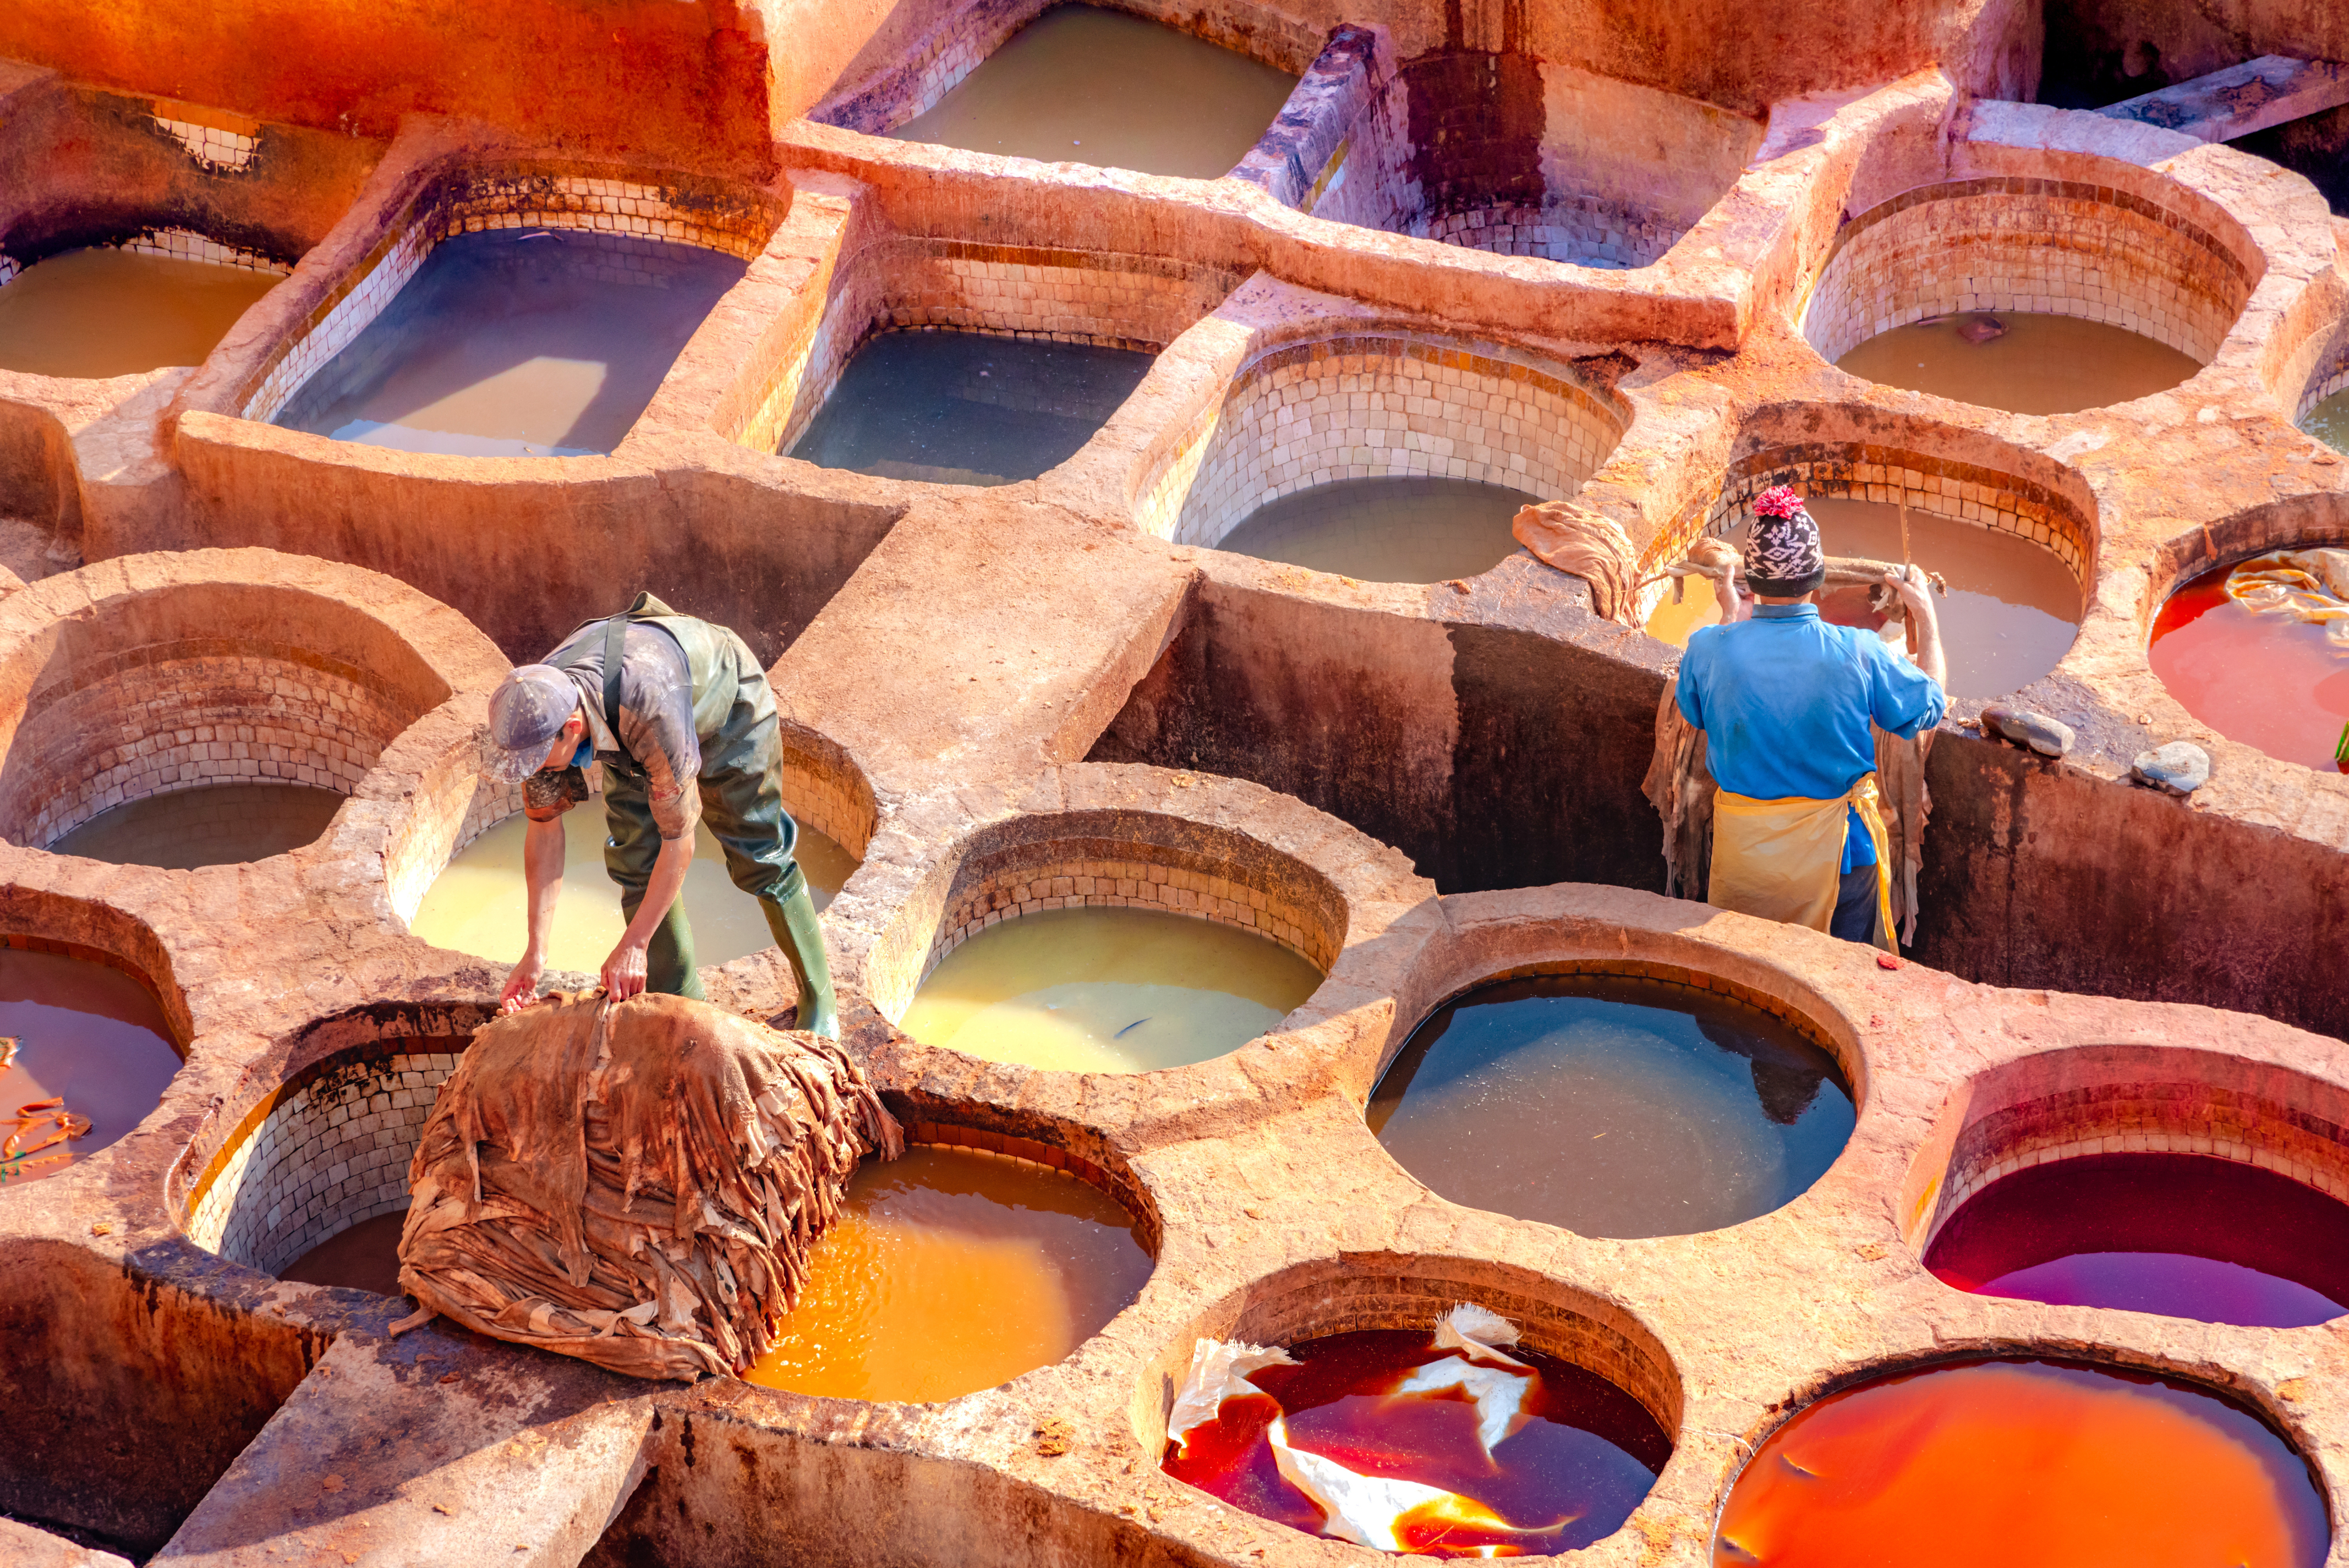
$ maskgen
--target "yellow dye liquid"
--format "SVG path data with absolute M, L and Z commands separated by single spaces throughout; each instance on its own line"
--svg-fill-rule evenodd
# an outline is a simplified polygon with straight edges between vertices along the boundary
M 96 379 L 202 363 L 243 313 L 281 279 L 282 275 L 104 248 L 64 252 L 35 263 L 0 290 L 0 368 L 57 377 Z
M 427 893 L 409 926 L 414 935 L 439 946 L 509 965 L 522 957 L 527 940 L 526 887 L 523 869 L 524 817 L 518 813 L 485 831 L 455 857 Z M 565 816 L 565 866 L 547 954 L 550 968 L 597 972 L 626 929 L 617 890 L 603 863 L 605 835 L 600 801 L 592 800 Z M 757 901 L 736 888 L 729 877 L 719 845 L 706 826 L 698 827 L 682 896 L 700 965 L 719 964 L 775 945 Z M 857 861 L 837 842 L 802 825 L 795 852 L 817 909 L 825 907 L 854 868 Z
M 1081 1180 L 1021 1162 L 959 1149 L 916 1147 L 895 1162 L 868 1159 L 848 1184 L 843 1213 L 813 1249 L 810 1276 L 776 1343 L 746 1376 L 767 1386 L 833 1397 L 913 1402 L 952 1398 L 1064 1360 L 1138 1294 L 1153 1266 L 1130 1215 L 1110 1197 Z
M 1206 1060 L 1227 1052 L 1268 1030 L 1312 994 L 1322 976 L 1310 962 L 1268 939 L 1211 920 L 1143 909 L 1102 908 L 1041 911 L 989 927 L 949 953 L 921 987 L 899 1026 L 917 1040 L 990 1060 L 1070 1071 L 1138 1072 Z

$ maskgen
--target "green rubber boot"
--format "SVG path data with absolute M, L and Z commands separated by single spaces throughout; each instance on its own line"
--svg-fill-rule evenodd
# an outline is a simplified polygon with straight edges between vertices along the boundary
M 682 995 L 698 1001 L 706 999 L 698 980 L 694 941 L 680 893 L 647 942 L 646 990 L 649 992 Z M 640 896 L 623 898 L 624 917 L 632 922 L 642 899 Z
M 788 896 L 761 898 L 759 901 L 767 922 L 793 973 L 800 992 L 796 1027 L 836 1041 L 839 1037 L 836 1005 L 818 917 L 803 881 L 795 875 Z

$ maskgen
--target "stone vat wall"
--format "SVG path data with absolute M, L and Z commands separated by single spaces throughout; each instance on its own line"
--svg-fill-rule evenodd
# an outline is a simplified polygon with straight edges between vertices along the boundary
M 1523 490 L 1546 499 L 1571 494 L 1611 452 L 1628 420 L 1618 400 L 1592 389 L 1568 369 L 1508 352 L 1424 337 L 1367 333 L 1278 347 L 1245 367 L 1192 448 L 1176 450 L 1163 475 L 1147 484 L 1139 519 L 1146 529 L 1185 544 L 1214 545 L 1258 508 L 1294 491 L 1348 479 L 1403 475 L 1471 480 Z
M 2257 282 L 2256 264 L 2185 210 L 2163 206 L 2134 192 L 2052 176 L 1990 176 L 1904 192 L 1844 223 L 1801 314 L 1804 336 L 1831 362 L 1877 334 L 1934 316 L 1963 311 L 2003 311 L 2068 315 L 2116 326 L 2164 343 L 2206 364 L 2213 358 Z

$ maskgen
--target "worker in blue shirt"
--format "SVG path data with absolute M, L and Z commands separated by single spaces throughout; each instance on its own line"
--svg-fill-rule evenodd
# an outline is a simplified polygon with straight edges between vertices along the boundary
M 1723 624 L 1692 633 L 1678 673 L 1677 701 L 1683 718 L 1706 732 L 1709 766 L 1717 784 L 1708 900 L 1717 907 L 1817 929 L 1846 940 L 1892 949 L 1889 857 L 1876 790 L 1873 725 L 1904 740 L 1937 724 L 1946 710 L 1946 669 L 1935 609 L 1920 571 L 1888 573 L 1919 639 L 1914 664 L 1869 630 L 1825 622 L 1814 599 L 1826 576 L 1817 526 L 1791 486 L 1780 485 L 1758 495 L 1741 569 L 1755 601 L 1748 617 L 1729 577 L 1715 582 Z

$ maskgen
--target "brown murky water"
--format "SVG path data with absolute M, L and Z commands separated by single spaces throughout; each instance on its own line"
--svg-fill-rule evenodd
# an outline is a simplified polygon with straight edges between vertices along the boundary
M 1826 1172 L 1854 1128 L 1856 1107 L 1833 1057 L 1779 1019 L 1732 1000 L 1651 981 L 1570 974 L 1504 981 L 1470 992 L 1437 1011 L 1414 1031 L 1376 1088 L 1366 1111 L 1369 1127 L 1397 1162 L 1433 1190 L 1457 1203 L 1560 1226 L 1585 1235 L 1630 1238 L 1692 1233 L 1740 1223 L 1793 1201 Z
M 709 311 L 747 268 L 737 257 L 688 245 L 571 231 L 523 229 L 455 235 L 437 247 L 375 321 L 298 389 L 274 422 L 288 428 L 400 451 L 474 456 L 581 455 L 610 452 L 621 441 Z
M 326 1240 L 279 1272 L 279 1278 L 291 1282 L 364 1290 L 385 1295 L 399 1295 L 398 1249 L 408 1211 L 403 1210 L 365 1220 Z
M 2047 674 L 2071 648 L 2085 605 L 2076 581 L 2057 556 L 2029 540 L 1913 510 L 1908 515 L 1910 559 L 1943 575 L 1951 592 L 1936 601 L 1952 693 L 1982 699 L 2010 694 Z M 1902 557 L 1899 509 L 1889 504 L 1819 497 L 1805 504 L 1819 525 L 1826 553 L 1897 561 Z M 1682 605 L 1673 607 L 1668 596 L 1646 623 L 1651 634 L 1681 647 L 1697 627 L 1718 624 L 1719 611 L 1709 584 L 1692 578 Z M 1841 593 L 1821 607 L 1826 618 L 1850 624 L 1870 623 L 1862 597 Z M 1742 524 L 1729 540 L 1742 549 L 1747 531 Z
M 0 948 L 0 1033 L 19 1041 L 14 1065 L 0 1074 L 0 1133 L 11 1131 L 19 1107 L 62 1096 L 65 1110 L 91 1121 L 88 1136 L 33 1153 L 0 1159 L 0 1185 L 53 1175 L 125 1136 L 155 1106 L 181 1064 L 158 1001 L 140 982 L 117 969 L 47 953 Z M 23 1142 L 26 1147 L 47 1136 L 36 1129 Z
M 321 837 L 347 797 L 335 791 L 300 784 L 240 784 L 199 786 L 129 801 L 98 815 L 51 844 L 49 850 L 112 863 L 176 869 L 253 862 L 303 847 Z
M 1270 1028 L 1313 993 L 1322 976 L 1309 961 L 1268 938 L 1205 919 L 1122 907 L 1048 910 L 1004 921 L 962 942 L 924 981 L 899 1026 L 916 1039 L 988 1059 L 1071 1071 L 1135 1072 L 1206 1060 L 1237 1047 Z
M 2175 348 L 2124 328 L 2069 316 L 1999 312 L 1961 314 L 1891 329 L 1852 348 L 1837 362 L 1838 368 L 1866 379 L 2017 413 L 2045 415 L 2114 405 L 2176 387 L 2199 371 L 2200 363 Z M 2002 335 L 1977 344 L 1961 336 L 1970 324 L 1992 319 L 2006 328 Z
M 483 832 L 454 857 L 429 889 L 409 926 L 413 934 L 438 946 L 508 964 L 519 961 L 526 943 L 527 919 L 523 854 L 526 820 L 518 813 Z M 596 972 L 625 930 L 617 889 L 605 870 L 603 857 L 606 836 L 601 800 L 593 799 L 565 816 L 564 872 L 547 955 L 550 967 Z M 727 872 L 720 846 L 705 825 L 698 827 L 682 895 L 700 965 L 720 964 L 775 945 L 757 901 L 735 887 Z M 801 825 L 795 853 L 818 910 L 826 906 L 858 864 L 854 857 L 833 839 Z
M 890 133 L 895 138 L 1007 155 L 1123 168 L 1148 173 L 1212 179 L 1226 174 L 1268 129 L 1299 79 L 1295 76 L 1171 27 L 1133 16 L 1082 5 L 1066 5 L 1044 13 L 983 61 L 930 109 Z
M 111 249 L 93 248 L 61 253 L 38 261 L 0 289 L 0 369 L 59 377 L 95 379 L 202 363 L 247 309 L 283 279 L 282 275 Z
M 1062 1361 L 1140 1293 L 1154 1262 L 1130 1215 L 1105 1194 L 1080 1180 L 1026 1163 L 961 1149 L 916 1147 L 896 1161 L 867 1160 L 848 1184 L 844 1213 L 814 1248 L 810 1278 L 777 1343 L 747 1377 L 768 1386 L 845 1398 L 916 1402 L 949 1398 Z
M 2344 390 L 2323 400 L 2314 406 L 2302 423 L 2305 430 L 2337 451 L 2349 452 L 2349 390 Z
M 1496 565 L 1518 547 L 1510 528 L 1516 511 L 1538 498 L 1504 486 L 1454 479 L 1399 476 L 1343 481 L 1296 492 L 1257 509 L 1216 544 L 1217 549 L 1374 582 L 1430 583 L 1477 576 Z

